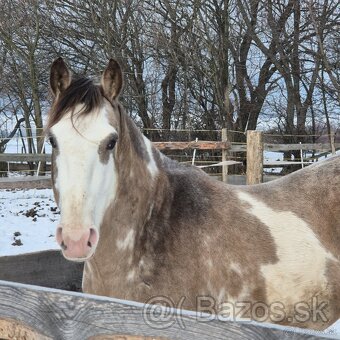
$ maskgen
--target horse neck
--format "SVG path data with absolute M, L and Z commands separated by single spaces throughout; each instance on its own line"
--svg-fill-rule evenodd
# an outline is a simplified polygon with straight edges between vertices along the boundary
M 123 121 L 121 125 L 120 141 L 117 145 L 117 163 L 118 180 L 117 193 L 114 206 L 114 215 L 118 217 L 120 226 L 127 225 L 128 228 L 135 227 L 135 228 L 142 227 L 147 221 L 156 205 L 155 201 L 161 198 L 156 194 L 161 184 L 162 173 L 161 168 L 161 157 L 159 151 L 154 149 L 151 142 L 144 137 L 128 116 L 124 115 Z

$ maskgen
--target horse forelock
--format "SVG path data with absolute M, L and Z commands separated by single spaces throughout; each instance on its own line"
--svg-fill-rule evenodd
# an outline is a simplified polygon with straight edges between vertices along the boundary
M 119 136 L 120 144 L 126 144 L 120 149 L 124 150 L 132 145 L 134 151 L 138 158 L 147 163 L 151 172 L 156 173 L 156 167 L 153 159 L 154 153 L 148 140 L 144 137 L 130 117 L 126 114 L 124 109 L 118 100 L 111 100 L 105 96 L 102 86 L 97 84 L 90 78 L 78 76 L 71 83 L 55 100 L 50 110 L 45 132 L 48 133 L 50 129 L 60 121 L 66 114 L 71 114 L 71 121 L 75 116 L 78 118 L 95 112 L 105 104 L 106 100 L 112 107 L 114 112 L 118 115 L 117 119 L 108 117 L 110 124 L 116 127 L 118 131 L 122 132 L 125 136 Z M 82 105 L 81 111 L 74 109 L 79 108 L 79 104 Z M 122 128 L 123 123 L 126 129 Z
M 66 113 L 71 111 L 71 116 L 75 115 L 74 114 L 74 108 L 79 104 L 83 105 L 82 110 L 77 112 L 77 116 L 86 115 L 102 106 L 105 97 L 104 96 L 102 88 L 100 85 L 96 85 L 91 79 L 84 77 L 78 77 L 72 81 L 68 88 L 56 98 L 53 104 L 49 113 L 49 118 L 47 124 L 47 129 L 49 129 L 60 121 Z

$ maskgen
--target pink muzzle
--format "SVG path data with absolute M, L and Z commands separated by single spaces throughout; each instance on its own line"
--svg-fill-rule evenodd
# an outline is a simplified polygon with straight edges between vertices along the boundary
M 98 242 L 98 232 L 96 228 L 80 229 L 73 229 L 69 226 L 59 225 L 56 232 L 56 239 L 62 250 L 63 254 L 67 259 L 74 260 L 84 260 L 88 258 L 93 254 Z

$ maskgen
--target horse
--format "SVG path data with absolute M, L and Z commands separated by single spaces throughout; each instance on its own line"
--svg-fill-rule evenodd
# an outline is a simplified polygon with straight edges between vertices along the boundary
M 181 164 L 163 155 L 140 131 L 125 111 L 119 99 L 123 84 L 123 73 L 118 61 L 110 59 L 98 82 L 86 77 L 74 76 L 63 59 L 58 57 L 52 64 L 50 71 L 50 88 L 53 95 L 53 102 L 48 114 L 46 133 L 52 147 L 52 178 L 54 195 L 61 212 L 56 238 L 64 257 L 70 261 L 84 261 L 83 292 L 142 302 L 150 301 L 156 297 L 166 297 L 177 306 L 194 311 L 211 310 L 217 314 L 227 309 L 231 316 L 319 330 L 326 328 L 340 317 L 340 157 L 334 157 L 307 167 L 284 177 L 265 184 L 242 186 L 229 185 L 213 179 L 195 166 Z

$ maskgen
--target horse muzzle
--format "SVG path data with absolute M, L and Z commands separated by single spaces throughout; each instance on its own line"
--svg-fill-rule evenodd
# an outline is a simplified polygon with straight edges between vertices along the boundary
M 62 250 L 63 255 L 66 259 L 79 262 L 84 261 L 88 259 L 94 254 L 98 241 L 99 237 L 97 229 L 93 227 L 87 228 L 73 228 L 68 225 L 59 225 L 56 232 L 56 241 L 60 246 Z

